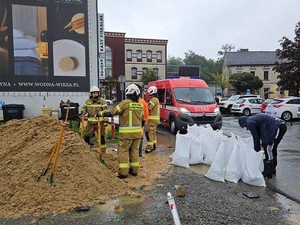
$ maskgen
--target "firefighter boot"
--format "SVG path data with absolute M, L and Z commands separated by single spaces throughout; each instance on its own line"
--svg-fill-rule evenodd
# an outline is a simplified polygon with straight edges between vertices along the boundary
M 89 136 L 85 136 L 84 139 L 85 142 L 89 145 L 90 145 L 90 137 Z
M 137 173 L 134 173 L 133 169 L 131 167 L 129 170 L 129 174 L 134 175 L 132 176 L 137 176 Z
M 156 143 L 154 143 L 153 146 L 153 151 L 156 150 Z
M 263 173 L 262 173 L 265 178 L 272 178 L 273 165 L 273 161 L 271 160 L 264 160 L 264 169 Z

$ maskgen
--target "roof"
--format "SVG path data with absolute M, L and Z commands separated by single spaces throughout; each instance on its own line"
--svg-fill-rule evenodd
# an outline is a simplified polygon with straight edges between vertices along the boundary
M 281 62 L 277 55 L 275 51 L 241 51 L 239 52 L 226 52 L 224 58 L 224 64 L 227 66 L 251 65 L 274 65 L 276 61 L 277 62 Z

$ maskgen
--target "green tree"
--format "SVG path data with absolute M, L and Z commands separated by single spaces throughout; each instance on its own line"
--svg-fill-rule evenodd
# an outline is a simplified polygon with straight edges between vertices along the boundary
M 250 73 L 244 72 L 245 73 L 240 73 L 232 74 L 229 79 L 229 83 L 237 90 L 237 93 L 245 93 L 247 89 L 250 89 L 252 94 L 258 91 L 263 85 L 263 81 L 258 78 L 258 76 L 256 76 Z
M 226 52 L 230 52 L 235 49 L 235 46 L 231 44 L 226 44 L 222 45 L 222 46 L 220 51 L 218 51 L 218 55 L 222 56 L 223 57 Z
M 223 97 L 224 90 L 227 86 L 228 88 L 229 82 L 224 75 L 225 74 L 219 73 L 211 73 L 210 75 L 213 79 L 215 83 L 215 85 L 219 86 L 220 87 L 221 87 L 222 91 L 222 95 Z
M 295 36 L 294 41 L 284 37 L 280 40 L 280 44 L 282 48 L 276 50 L 278 56 L 281 62 L 276 62 L 275 65 L 274 70 L 280 74 L 278 76 L 279 80 L 276 84 L 282 88 L 280 89 L 291 91 L 292 95 L 299 96 L 300 84 L 300 22 L 297 22 L 295 29 Z
M 143 73 L 140 79 L 140 81 L 144 84 L 142 85 L 147 85 L 150 81 L 154 81 L 158 80 L 158 76 L 154 71 L 153 69 L 149 69 L 147 68 L 145 73 Z
M 183 59 L 184 64 L 187 65 L 200 66 L 201 74 L 201 78 L 207 82 L 208 83 L 213 83 L 213 80 L 211 76 L 209 75 L 210 73 L 221 72 L 220 68 L 217 68 L 215 61 L 211 59 L 207 60 L 204 56 L 199 55 L 194 52 L 190 50 L 189 51 L 185 53 L 185 59 Z

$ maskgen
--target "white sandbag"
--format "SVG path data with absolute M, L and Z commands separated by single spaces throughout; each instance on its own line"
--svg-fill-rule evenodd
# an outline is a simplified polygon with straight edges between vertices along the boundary
M 238 138 L 240 151 L 240 158 L 242 165 L 243 170 L 242 171 L 242 179 L 245 183 L 256 186 L 261 186 L 265 187 L 265 181 L 263 176 L 260 170 L 261 166 L 262 163 L 263 165 L 263 158 L 264 152 L 262 151 L 258 152 L 254 151 L 252 146 L 247 143 L 247 140 L 243 140 L 243 138 Z
M 251 150 L 255 151 L 254 149 L 254 145 L 253 138 L 251 137 L 247 137 L 249 138 L 242 138 L 244 143 L 247 143 L 245 144 L 249 145 L 249 149 L 253 149 Z M 263 162 L 261 163 L 259 168 L 260 172 L 263 172 L 264 168 L 264 166 Z M 264 160 L 264 155 L 263 158 Z M 240 136 L 239 138 L 241 138 Z
M 193 136 L 193 137 L 190 138 L 190 142 L 189 157 L 189 164 L 198 164 L 203 163 L 203 153 L 201 145 L 201 139 Z
M 209 165 L 211 165 L 214 159 L 216 153 L 221 142 L 221 139 L 223 135 L 221 132 L 214 131 L 210 126 L 208 126 L 205 131 L 205 135 L 203 135 L 202 139 L 202 143 L 201 147 L 203 151 L 204 163 L 204 164 Z
M 186 134 L 180 134 L 179 131 L 176 135 L 175 150 L 172 155 L 171 157 L 172 159 L 171 164 L 182 167 L 187 168 L 189 168 L 189 153 L 190 139 L 188 135 Z
M 235 138 L 230 142 L 230 146 L 228 146 L 228 148 L 232 148 L 232 150 L 225 169 L 225 175 L 224 177 L 226 181 L 228 181 L 236 183 L 242 178 L 242 169 L 243 171 L 242 165 L 240 159 L 239 143 L 237 139 Z
M 205 176 L 210 179 L 213 180 L 222 182 L 226 181 L 224 180 L 225 174 L 225 168 L 228 160 L 231 154 L 232 149 L 229 147 L 231 140 L 231 139 L 235 139 L 235 137 L 228 139 L 228 138 L 224 136 L 215 155 L 214 159 L 206 175 Z

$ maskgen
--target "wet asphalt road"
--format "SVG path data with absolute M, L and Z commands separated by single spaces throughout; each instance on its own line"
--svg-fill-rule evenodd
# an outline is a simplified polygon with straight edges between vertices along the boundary
M 43 217 L 26 217 L 14 219 L 6 219 L 0 218 L 0 224 L 10 225 L 27 224 L 64 224 L 68 225 L 111 224 L 129 225 L 160 224 L 174 224 L 167 202 L 167 192 L 171 192 L 175 199 L 180 219 L 182 224 L 246 224 L 244 225 L 261 224 L 271 225 L 278 224 L 300 224 L 299 216 L 290 223 L 290 216 L 293 211 L 290 207 L 299 205 L 288 201 L 288 207 L 284 206 L 278 199 L 289 200 L 271 190 L 268 187 L 274 185 L 273 191 L 278 188 L 279 192 L 290 198 L 297 198 L 297 187 L 294 187 L 300 179 L 294 179 L 286 173 L 291 173 L 291 169 L 295 169 L 294 161 L 295 155 L 299 154 L 296 147 L 299 139 L 299 130 L 300 124 L 294 123 L 292 128 L 288 127 L 288 132 L 279 147 L 279 156 L 278 175 L 267 182 L 267 188 L 261 187 L 250 186 L 242 182 L 236 184 L 229 182 L 222 183 L 209 180 L 204 175 L 208 167 L 204 165 L 199 165 L 193 166 L 189 169 L 172 166 L 169 171 L 164 172 L 164 178 L 155 181 L 153 189 L 142 188 L 138 191 L 142 195 L 139 197 L 125 196 L 117 197 L 103 204 L 98 204 L 94 206 L 87 212 L 79 212 L 71 211 L 67 213 L 55 215 L 47 215 Z M 170 134 L 168 130 L 160 127 L 158 138 L 159 148 L 151 154 L 170 155 L 174 150 L 175 136 Z M 224 133 L 230 132 L 237 133 L 242 136 L 247 137 L 251 134 L 248 131 L 240 129 L 236 122 L 238 117 L 224 117 Z M 175 185 L 183 185 L 186 190 L 186 197 L 177 197 Z M 258 194 L 259 198 L 253 199 L 249 199 L 243 195 L 243 191 L 252 191 Z M 116 212 L 115 205 L 122 207 L 122 211 Z M 287 183 L 291 185 L 284 185 Z

